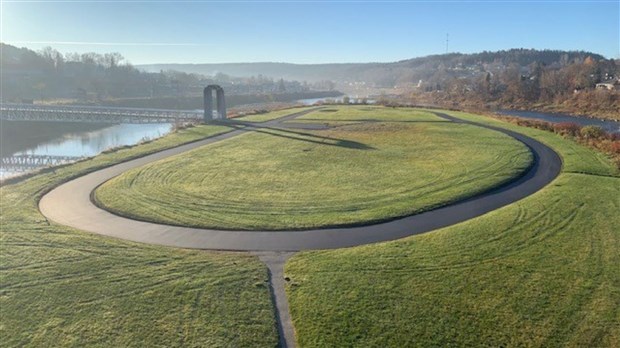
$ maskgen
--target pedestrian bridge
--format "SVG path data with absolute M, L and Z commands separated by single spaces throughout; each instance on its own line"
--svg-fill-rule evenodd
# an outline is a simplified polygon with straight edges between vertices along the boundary
M 84 106 L 65 106 L 22 104 L 4 103 L 0 105 L 0 119 L 14 121 L 44 121 L 67 122 L 116 123 L 131 123 L 135 124 L 152 123 L 163 123 L 194 122 L 203 120 L 203 111 L 187 111 L 156 109 L 128 108 L 114 107 Z

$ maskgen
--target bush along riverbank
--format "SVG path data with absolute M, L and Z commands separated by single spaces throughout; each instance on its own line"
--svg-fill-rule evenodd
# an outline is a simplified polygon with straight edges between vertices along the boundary
M 524 126 L 552 132 L 602 152 L 609 156 L 616 167 L 620 170 L 620 134 L 612 133 L 607 132 L 600 127 L 596 126 L 582 126 L 571 122 L 553 123 L 544 121 L 527 119 L 512 116 L 494 115 L 492 116 L 520 126 Z

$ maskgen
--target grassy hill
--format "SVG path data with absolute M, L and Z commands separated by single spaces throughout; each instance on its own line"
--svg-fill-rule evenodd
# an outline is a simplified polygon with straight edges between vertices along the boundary
M 274 347 L 278 341 L 273 308 L 267 283 L 267 268 L 255 257 L 243 253 L 194 251 L 147 245 L 102 237 L 51 223 L 39 212 L 37 203 L 42 194 L 66 180 L 114 163 L 226 131 L 226 127 L 202 126 L 181 131 L 145 145 L 119 150 L 39 175 L 17 184 L 0 187 L 0 284 L 0 335 L 4 347 L 70 347 L 96 346 L 117 347 L 194 346 L 227 347 L 233 346 Z
M 317 131 L 301 131 L 285 129 L 259 129 L 251 133 L 203 147 L 129 171 L 107 182 L 95 191 L 95 199 L 102 206 L 120 215 L 175 225 L 225 229 L 268 230 L 298 229 L 363 224 L 414 214 L 486 191 L 520 175 L 531 165 L 532 156 L 525 145 L 503 134 L 474 126 L 448 122 L 432 114 L 414 110 L 367 106 L 320 109 L 306 114 L 304 118 L 321 118 L 325 115 L 333 119 L 372 121 Z
M 331 251 L 302 252 L 296 255 L 287 263 L 285 271 L 290 280 L 287 289 L 299 347 L 472 346 L 593 347 L 617 347 L 620 341 L 620 229 L 620 198 L 620 176 L 604 156 L 553 134 L 515 126 L 473 115 L 452 113 L 456 116 L 517 130 L 545 142 L 560 153 L 564 162 L 563 173 L 551 184 L 535 194 L 513 204 L 463 223 L 426 234 L 389 242 Z
M 485 64 L 496 64 L 500 66 L 507 66 L 511 64 L 517 64 L 521 66 L 527 66 L 533 63 L 549 65 L 558 63 L 562 61 L 571 62 L 575 60 L 582 60 L 589 56 L 599 60 L 605 57 L 594 53 L 578 51 L 541 50 L 525 49 L 512 49 L 510 50 L 470 54 L 454 53 L 414 58 L 396 62 L 376 63 L 307 64 L 298 64 L 271 62 L 249 63 L 195 64 L 159 64 L 137 65 L 140 69 L 150 72 L 158 72 L 162 70 L 173 70 L 212 76 L 218 73 L 241 77 L 262 75 L 268 77 L 302 81 L 315 82 L 322 80 L 330 80 L 339 82 L 363 81 L 385 87 L 392 87 L 403 79 L 413 83 L 421 79 L 428 79 L 440 68 L 460 68 L 475 67 Z

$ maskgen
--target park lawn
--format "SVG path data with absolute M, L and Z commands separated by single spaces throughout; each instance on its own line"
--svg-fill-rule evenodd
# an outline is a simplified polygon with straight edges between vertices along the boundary
M 234 118 L 234 120 L 249 122 L 265 122 L 273 120 L 287 116 L 296 113 L 301 112 L 315 108 L 313 105 L 308 107 L 301 107 L 289 108 L 260 114 L 256 114 L 239 117 Z
M 81 162 L 38 175 L 16 184 L 1 187 L 0 270 L 0 335 L 4 347 L 31 346 L 35 347 L 90 346 L 126 347 L 197 346 L 221 347 L 238 346 L 273 347 L 279 342 L 270 295 L 267 268 L 255 257 L 240 253 L 193 251 L 146 245 L 98 236 L 47 222 L 38 210 L 37 203 L 42 194 L 70 178 L 134 157 L 227 131 L 229 127 L 213 126 L 200 126 L 182 130 L 144 145 L 109 152 Z
M 620 171 L 611 164 L 608 156 L 601 152 L 594 151 L 573 141 L 569 141 L 561 136 L 554 136 L 538 129 L 523 127 L 493 118 L 481 116 L 463 112 L 451 111 L 443 111 L 452 116 L 488 125 L 501 127 L 519 132 L 532 137 L 536 138 L 555 149 L 561 155 L 563 162 L 563 173 L 578 173 L 599 175 L 606 176 L 620 176 Z
M 210 145 L 129 171 L 107 182 L 94 192 L 99 205 L 120 215 L 168 224 L 218 229 L 271 230 L 297 229 L 364 224 L 417 213 L 486 191 L 518 176 L 530 166 L 532 155 L 523 144 L 501 133 L 469 125 L 446 122 L 409 122 L 405 123 L 370 123 L 344 126 L 328 130 L 303 133 L 289 130 L 264 129 Z
M 410 108 L 398 108 L 368 105 L 361 106 L 326 106 L 295 119 L 295 122 L 335 122 L 349 122 L 354 121 L 379 122 L 446 122 L 448 121 L 437 116 L 430 111 L 426 110 Z
M 326 347 L 345 346 L 368 347 L 490 346 L 581 347 L 618 347 L 620 343 L 620 266 L 620 179 L 617 172 L 603 156 L 551 133 L 519 127 L 475 115 L 452 113 L 456 116 L 517 130 L 543 141 L 560 153 L 564 161 L 563 172 L 555 181 L 537 193 L 515 203 L 466 222 L 429 233 L 395 241 L 330 251 L 303 252 L 295 255 L 286 265 L 285 274 L 290 278 L 287 291 L 299 347 Z

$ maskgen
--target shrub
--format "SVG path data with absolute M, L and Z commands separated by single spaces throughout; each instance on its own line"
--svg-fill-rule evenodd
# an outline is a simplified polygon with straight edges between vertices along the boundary
M 499 118 L 518 125 L 550 131 L 563 136 L 571 136 L 573 140 L 607 154 L 610 156 L 612 161 L 619 170 L 620 168 L 620 134 L 616 133 L 608 133 L 598 126 L 586 126 L 582 127 L 575 123 L 569 122 L 554 124 L 548 122 L 542 121 L 525 119 L 517 117 L 503 116 L 499 116 Z
M 604 137 L 605 136 L 605 132 L 604 131 L 601 127 L 595 126 L 589 125 L 591 126 L 584 126 L 580 131 L 580 135 L 586 139 L 599 139 Z
M 553 126 L 554 130 L 554 132 L 563 135 L 577 136 L 580 132 L 582 127 L 579 125 L 573 122 L 561 122 L 563 123 L 558 123 Z

